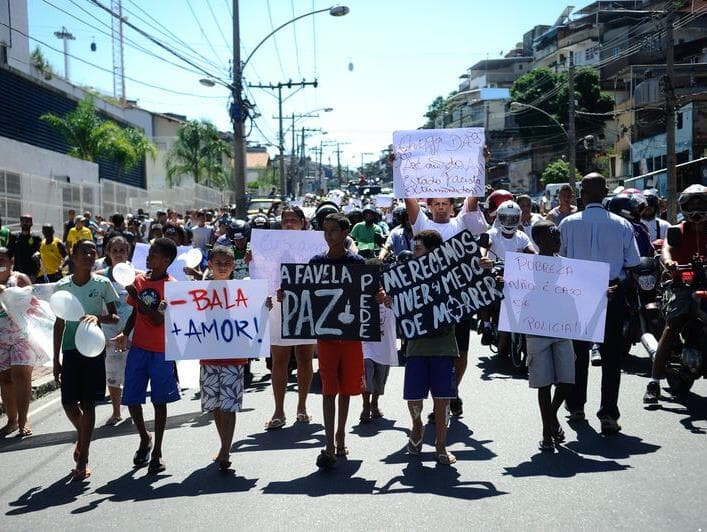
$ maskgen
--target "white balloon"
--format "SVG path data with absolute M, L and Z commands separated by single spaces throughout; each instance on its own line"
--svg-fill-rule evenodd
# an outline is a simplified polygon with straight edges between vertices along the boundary
M 66 321 L 79 321 L 82 316 L 86 314 L 81 303 L 77 297 L 68 291 L 62 290 L 53 294 L 50 299 L 50 306 L 54 314 L 58 317 Z
M 116 282 L 117 282 L 124 287 L 131 285 L 135 280 L 136 275 L 135 270 L 131 264 L 125 263 L 119 263 L 113 267 L 112 271 L 112 275 Z
M 84 356 L 92 358 L 101 354 L 105 348 L 105 337 L 101 329 L 98 325 L 86 322 L 80 322 L 77 328 L 75 336 L 75 344 L 78 351 Z
M 201 250 L 197 248 L 193 248 L 184 254 L 184 259 L 186 263 L 188 268 L 195 268 L 201 264 L 203 257 Z

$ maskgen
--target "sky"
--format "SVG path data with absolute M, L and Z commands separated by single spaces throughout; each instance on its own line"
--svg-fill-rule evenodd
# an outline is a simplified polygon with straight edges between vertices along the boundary
M 458 89 L 460 75 L 481 59 L 500 57 L 522 40 L 523 34 L 537 24 L 552 24 L 568 3 L 556 0 L 507 0 L 503 2 L 471 0 L 348 0 L 349 14 L 334 18 L 326 12 L 308 16 L 279 30 L 257 50 L 244 70 L 245 83 L 262 84 L 317 79 L 318 88 L 283 89 L 283 104 L 285 149 L 292 149 L 291 115 L 314 114 L 319 117 L 297 118 L 294 126 L 300 136 L 302 127 L 322 130 L 328 134 L 307 131 L 306 146 L 311 148 L 325 142 L 323 161 L 336 163 L 335 144 L 339 142 L 341 163 L 353 168 L 376 158 L 392 141 L 392 131 L 419 128 L 425 121 L 423 116 L 433 99 Z M 223 130 L 230 130 L 227 87 L 206 87 L 198 80 L 209 77 L 228 81 L 232 47 L 232 0 L 121 0 L 126 19 L 183 56 L 188 56 L 198 68 L 192 67 L 126 26 L 124 55 L 127 98 L 152 111 L 184 114 L 190 119 L 209 119 Z M 63 26 L 77 38 L 69 43 L 70 81 L 89 86 L 113 95 L 111 16 L 89 0 L 28 0 L 29 33 L 43 51 L 59 75 L 63 75 L 62 42 L 53 34 Z M 241 60 L 245 60 L 255 46 L 274 29 L 296 17 L 333 5 L 323 0 L 240 0 Z M 260 115 L 247 140 L 253 143 L 278 145 L 278 105 L 276 91 L 248 88 L 247 95 Z M 589 4 L 588 0 L 574 3 L 577 9 Z M 330 106 L 332 112 L 312 112 Z M 108 7 L 111 0 L 98 0 Z M 91 42 L 96 42 L 96 51 L 91 51 Z

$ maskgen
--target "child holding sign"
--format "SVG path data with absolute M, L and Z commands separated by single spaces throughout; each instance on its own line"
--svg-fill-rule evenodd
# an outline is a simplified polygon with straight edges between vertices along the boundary
M 228 471 L 231 465 L 230 454 L 234 433 L 236 420 L 236 412 L 241 411 L 244 386 L 244 368 L 248 361 L 247 357 L 230 359 L 200 360 L 200 367 L 201 406 L 203 412 L 212 412 L 221 444 L 220 450 L 214 459 L 221 471 Z M 209 279 L 221 281 L 232 279 L 235 265 L 235 255 L 232 247 L 217 245 L 211 251 L 208 262 Z
M 134 307 L 123 331 L 115 339 L 117 349 L 126 350 L 127 338 L 134 329 L 131 347 L 127 357 L 122 404 L 128 406 L 131 417 L 140 436 L 140 445 L 133 458 L 134 466 L 148 465 L 148 474 L 158 474 L 166 469 L 162 456 L 162 441 L 167 421 L 167 403 L 174 402 L 180 398 L 174 361 L 165 361 L 164 302 L 164 283 L 175 280 L 166 271 L 177 256 L 177 245 L 169 238 L 156 238 L 151 245 L 146 260 L 148 272 L 137 276 L 133 284 L 125 288 L 129 295 L 127 303 Z M 154 445 L 145 425 L 142 406 L 145 402 L 148 381 L 151 387 L 151 398 L 155 413 L 155 434 Z
M 539 443 L 539 450 L 553 452 L 556 445 L 565 440 L 565 435 L 557 417 L 557 412 L 575 382 L 575 356 L 572 341 L 567 339 L 526 335 L 528 357 L 527 361 L 528 367 L 529 387 L 538 389 L 538 398 L 543 430 L 543 438 Z M 540 251 L 540 255 L 553 256 L 561 249 L 560 231 L 552 222 L 543 220 L 536 223 L 532 228 L 532 237 Z M 555 393 L 552 397 L 551 388 L 555 384 Z

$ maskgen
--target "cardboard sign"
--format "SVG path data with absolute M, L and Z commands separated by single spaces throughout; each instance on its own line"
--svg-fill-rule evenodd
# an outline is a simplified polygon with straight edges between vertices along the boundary
M 461 128 L 455 129 L 400 131 L 394 132 L 393 137 L 395 160 L 393 167 L 394 191 L 396 197 L 415 198 L 474 196 L 481 197 L 485 196 L 485 163 L 484 154 L 485 136 L 483 128 Z
M 550 337 L 581 340 L 602 343 L 604 338 L 609 274 L 609 263 L 507 252 L 505 257 L 504 286 L 504 299 L 501 306 L 499 325 L 499 330 Z
M 187 281 L 188 277 L 183 270 L 187 265 L 184 259 L 184 255 L 192 249 L 192 246 L 177 246 L 177 257 L 168 268 L 168 273 L 178 281 Z M 144 271 L 148 270 L 146 263 L 147 256 L 149 251 L 150 245 L 145 243 L 136 243 L 133 255 L 131 262 L 136 270 Z
M 280 266 L 285 263 L 297 263 L 304 264 L 308 263 L 310 258 L 317 254 L 327 251 L 328 247 L 324 239 L 324 235 L 322 231 L 268 230 L 261 230 L 253 229 L 251 235 L 251 247 L 252 261 L 250 265 L 250 274 L 252 279 L 263 279 L 267 281 L 270 294 L 274 294 L 280 286 Z
M 374 199 L 374 202 L 377 208 L 391 208 L 395 197 L 391 194 L 377 194 Z
M 165 316 L 166 360 L 245 358 L 269 356 L 270 342 L 268 310 L 265 304 L 267 296 L 267 284 L 263 281 L 198 281 L 165 283 L 165 298 L 167 305 Z
M 383 287 L 393 301 L 393 309 L 403 336 L 408 339 L 432 335 L 441 328 L 453 325 L 473 315 L 479 308 L 487 306 L 502 297 L 501 292 L 497 289 L 495 279 L 485 270 L 480 267 L 480 248 L 475 238 L 469 231 L 464 231 L 444 242 L 442 246 L 425 255 L 397 265 L 383 272 Z
M 364 358 L 373 360 L 377 363 L 390 366 L 399 366 L 397 351 L 396 336 L 396 321 L 392 310 L 381 304 L 379 305 L 381 338 L 379 342 L 367 341 L 362 342 L 362 347 Z
M 329 339 L 379 341 L 381 336 L 380 327 L 379 305 L 376 301 L 376 294 L 379 288 L 380 271 L 378 267 L 359 264 L 283 264 L 281 268 L 283 297 L 282 304 L 282 338 L 299 339 Z

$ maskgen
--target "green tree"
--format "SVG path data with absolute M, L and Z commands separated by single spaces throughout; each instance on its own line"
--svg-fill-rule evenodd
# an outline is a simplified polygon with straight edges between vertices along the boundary
M 30 55 L 30 62 L 33 67 L 43 75 L 44 79 L 49 80 L 54 76 L 54 70 L 52 66 L 46 58 L 40 48 L 37 45 Z
M 429 105 L 428 110 L 423 116 L 428 120 L 422 127 L 424 129 L 432 129 L 436 127 L 435 123 L 438 117 L 444 117 L 451 111 L 450 98 L 456 93 L 453 91 L 446 98 L 439 96 Z
M 168 184 L 173 187 L 179 185 L 183 176 L 191 176 L 195 183 L 224 187 L 228 182 L 228 174 L 223 163 L 223 157 L 232 157 L 229 145 L 220 138 L 218 130 L 211 122 L 204 120 L 192 120 L 180 127 L 177 135 L 177 139 L 168 154 L 166 163 L 167 171 L 166 175 Z
M 99 158 L 110 153 L 109 144 L 115 136 L 114 129 L 118 127 L 115 123 L 101 119 L 96 111 L 93 96 L 88 96 L 79 102 L 76 109 L 61 117 L 51 113 L 44 114 L 39 118 L 59 132 L 70 147 L 69 155 L 81 159 L 94 162 Z
M 542 186 L 553 183 L 565 183 L 569 182 L 569 171 L 570 167 L 568 161 L 561 159 L 557 159 L 546 166 L 541 176 L 541 182 Z M 575 176 L 580 175 L 579 171 L 575 168 Z
M 567 72 L 556 73 L 546 68 L 538 68 L 518 78 L 511 88 L 511 100 L 538 107 L 552 116 L 567 129 L 568 121 L 569 97 Z M 574 85 L 576 108 L 575 126 L 578 138 L 590 134 L 600 135 L 604 126 L 604 119 L 600 116 L 588 116 L 581 113 L 606 113 L 612 110 L 614 102 L 612 97 L 606 93 L 601 92 L 598 72 L 594 68 L 583 67 L 575 69 Z M 521 128 L 521 137 L 527 142 L 532 140 L 541 141 L 550 137 L 563 137 L 564 133 L 548 117 L 533 109 L 523 109 L 515 114 L 516 121 Z
M 109 140 L 106 150 L 106 156 L 116 162 L 119 168 L 119 176 L 131 171 L 139 165 L 148 155 L 154 160 L 157 153 L 156 147 L 145 135 L 141 130 L 134 128 L 122 128 L 111 122 L 112 126 Z

